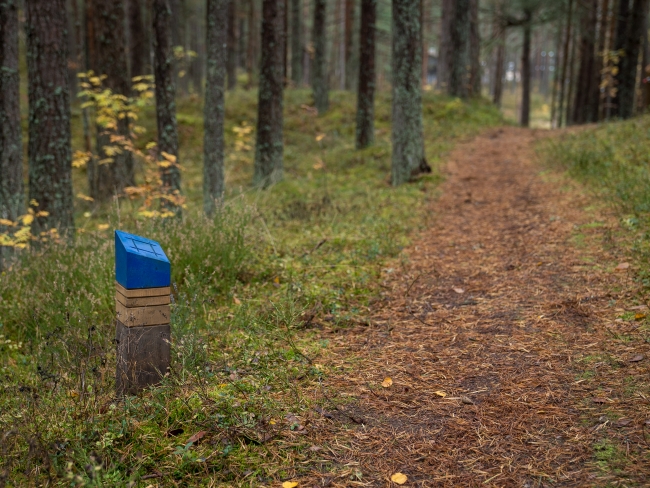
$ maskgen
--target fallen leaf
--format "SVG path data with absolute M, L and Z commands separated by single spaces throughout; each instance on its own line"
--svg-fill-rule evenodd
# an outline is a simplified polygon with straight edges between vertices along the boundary
M 641 361 L 646 358 L 645 357 L 643 354 L 638 354 L 634 356 L 628 361 L 633 362 L 637 362 Z
M 390 377 L 386 377 L 381 384 L 383 386 L 381 387 L 387 388 L 393 385 L 393 381 Z
M 629 310 L 644 310 L 648 309 L 647 305 L 639 305 L 637 306 L 629 307 Z
M 319 142 L 325 138 L 326 134 L 323 133 L 319 133 L 315 138 L 316 141 Z
M 632 423 L 632 421 L 631 419 L 627 419 L 623 418 L 625 419 L 619 419 L 614 425 L 618 427 L 623 427 L 628 425 Z
M 600 404 L 609 402 L 608 401 L 608 399 L 603 397 L 593 397 L 592 400 L 592 402 L 596 403 L 600 403 Z
M 407 480 L 408 479 L 406 475 L 402 473 L 399 472 L 394 474 L 391 477 L 391 481 L 392 481 L 397 484 L 400 485 L 404 484 Z
M 615 269 L 618 270 L 625 270 L 629 268 L 630 266 L 630 264 L 625 262 L 618 264 Z
M 642 313 L 636 313 L 634 318 L 635 318 L 636 321 L 639 321 L 645 318 L 646 316 L 646 314 Z
M 446 395 L 448 394 L 443 391 L 435 391 L 434 393 L 439 396 L 444 398 L 444 397 L 448 396 Z
M 241 301 L 235 296 L 233 297 L 233 301 L 236 305 L 240 305 L 241 303 Z
M 193 435 L 187 440 L 186 444 L 191 443 L 195 444 L 199 441 L 206 435 L 206 431 L 199 431 Z
M 285 481 L 282 485 L 282 488 L 294 488 L 298 486 L 298 482 L 289 481 Z
M 475 403 L 473 400 L 466 396 L 461 396 L 460 398 L 462 402 L 462 403 L 472 405 L 476 404 Z
M 100 231 L 107 230 L 109 228 L 109 224 L 99 224 L 97 227 L 98 230 Z
M 459 294 L 461 294 L 465 292 L 466 291 L 462 288 L 455 287 L 454 286 L 453 291 Z

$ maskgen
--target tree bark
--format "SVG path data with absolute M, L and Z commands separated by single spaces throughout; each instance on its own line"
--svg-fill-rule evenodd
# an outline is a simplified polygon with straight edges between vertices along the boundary
M 616 31 L 615 40 L 613 44 L 613 50 L 619 52 L 624 51 L 627 38 L 627 28 L 629 19 L 630 7 L 630 3 L 634 0 L 618 0 L 616 19 Z M 618 93 L 611 102 L 609 108 L 609 117 L 619 117 L 620 101 L 620 83 L 622 59 L 621 56 L 618 66 L 618 74 L 614 78 L 614 83 L 618 89 Z
M 196 53 L 196 57 L 191 61 L 188 74 L 192 82 L 193 93 L 197 95 L 199 98 L 203 98 L 203 67 L 204 55 L 201 42 L 201 25 L 198 20 L 198 13 L 194 12 L 191 17 L 190 22 L 190 49 Z
M 592 91 L 591 98 L 595 102 L 591 104 L 592 110 L 589 119 L 595 122 L 600 120 L 600 115 L 604 104 L 601 95 L 601 90 L 600 86 L 602 78 L 602 71 L 604 67 L 604 60 L 603 56 L 607 46 L 608 26 L 609 0 L 601 0 L 601 14 L 600 25 L 598 29 L 599 35 L 595 61 L 594 74 L 594 80 L 592 86 Z
M 627 33 L 624 46 L 624 55 L 621 60 L 619 74 L 619 88 L 618 92 L 619 104 L 619 116 L 623 119 L 627 119 L 633 116 L 635 111 L 635 103 L 636 81 L 639 55 L 641 47 L 641 43 L 645 22 L 645 18 L 648 14 L 648 8 L 650 0 L 634 0 L 632 8 L 629 13 L 627 25 Z
M 345 0 L 345 90 L 351 90 L 354 83 L 354 72 L 353 68 L 354 48 L 355 6 L 355 0 Z
M 224 97 L 226 74 L 225 66 L 227 57 L 226 47 L 227 43 L 227 17 L 221 14 L 227 7 L 228 0 L 207 0 L 207 73 L 205 93 L 204 120 L 204 161 L 203 184 L 204 208 L 207 215 L 213 215 L 217 202 L 221 200 L 225 188 L 224 165 L 224 116 L 225 112 Z
M 98 75 L 107 75 L 103 85 L 115 94 L 122 95 L 126 97 L 130 96 L 130 81 L 128 77 L 128 70 L 126 53 L 125 17 L 122 0 L 103 0 L 94 2 L 93 19 L 95 39 L 96 56 L 94 68 Z M 90 196 L 99 201 L 106 201 L 115 194 L 121 192 L 125 187 L 134 185 L 134 171 L 132 153 L 125 151 L 112 157 L 113 162 L 106 164 L 101 164 L 93 159 L 88 164 L 88 173 Z M 105 147 L 111 145 L 111 134 L 98 125 L 96 142 L 99 162 L 109 158 L 105 151 Z M 125 117 L 118 122 L 117 134 L 126 138 L 130 137 L 128 119 Z
M 47 216 L 34 219 L 32 223 L 32 234 L 38 236 L 41 232 L 56 228 L 60 234 L 70 239 L 74 238 L 73 199 L 71 157 L 70 106 L 67 75 L 66 13 L 64 0 L 26 0 L 26 22 L 29 106 L 29 139 L 28 148 L 29 170 L 29 199 L 38 202 L 38 210 L 48 212 Z
M 493 102 L 497 107 L 501 107 L 503 90 L 503 85 L 505 58 L 505 29 L 500 19 L 498 17 L 494 21 L 494 27 L 496 31 L 496 55 L 494 71 L 494 81 Z
M 469 77 L 468 66 L 470 61 L 469 56 L 470 32 L 470 6 L 471 0 L 456 0 L 454 3 L 454 12 L 451 19 L 450 36 L 450 44 L 452 52 L 449 61 L 450 68 L 448 90 L 449 95 L 463 98 L 467 98 L 469 94 Z
M 301 85 L 303 78 L 303 39 L 302 16 L 302 0 L 291 0 L 291 78 L 295 87 Z
M 392 49 L 393 96 L 392 105 L 392 184 L 396 186 L 406 182 L 422 171 L 424 160 L 421 87 L 420 81 L 421 67 L 421 36 L 419 0 L 393 0 L 392 5 L 393 18 Z
M 356 148 L 360 149 L 370 146 L 374 141 L 374 101 L 376 77 L 375 68 L 375 51 L 376 17 L 377 0 L 361 0 L 360 54 L 360 59 L 357 104 L 356 127 Z
M 450 74 L 450 64 L 452 56 L 451 35 L 451 25 L 455 10 L 454 5 L 454 0 L 442 0 L 441 11 L 440 34 L 440 44 L 437 69 L 437 85 L 440 90 L 448 91 L 449 78 Z
M 247 70 L 247 82 L 246 89 L 251 89 L 253 85 L 254 69 L 256 62 L 256 53 L 257 27 L 256 15 L 255 0 L 249 0 L 248 19 L 248 29 L 247 52 L 246 60 Z
M 326 112 L 329 106 L 329 94 L 326 55 L 326 0 L 315 0 L 314 9 L 313 42 L 315 50 L 313 68 L 313 76 L 312 80 L 315 105 L 320 115 Z
M 532 19 L 532 13 L 528 11 L 525 14 L 525 21 L 523 27 L 522 65 L 522 94 L 521 117 L 520 122 L 523 127 L 528 127 L 530 123 L 531 68 L 531 61 L 530 57 L 531 49 Z
M 228 90 L 232 90 L 236 87 L 237 81 L 237 50 L 238 46 L 237 35 L 237 17 L 236 15 L 237 9 L 235 0 L 229 0 L 226 12 L 227 12 L 228 23 L 227 48 L 227 86 Z
M 148 62 L 149 52 L 146 40 L 146 32 L 142 12 L 141 0 L 128 0 L 128 8 L 130 43 L 129 47 L 130 61 L 130 74 L 131 78 L 144 75 L 147 73 L 146 67 Z
M 159 159 L 163 159 L 162 152 L 166 153 L 176 158 L 175 164 L 165 167 L 161 167 L 161 176 L 163 191 L 168 194 L 179 194 L 181 187 L 181 175 L 178 167 L 179 161 L 177 124 L 175 106 L 174 62 L 171 33 L 171 9 L 167 0 L 152 0 L 152 13 L 153 35 L 156 110 L 158 137 L 158 149 Z M 168 201 L 164 201 L 162 205 L 168 208 L 174 207 Z M 180 208 L 176 207 L 175 211 L 180 214 Z
M 481 43 L 479 27 L 479 7 L 478 9 L 479 0 L 470 0 L 470 31 L 469 54 L 470 63 L 469 82 L 469 92 L 470 96 L 477 97 L 481 97 L 481 78 L 480 49 Z
M 19 71 L 19 25 L 17 0 L 0 0 L 0 219 L 7 219 L 13 221 L 25 213 L 23 179 L 23 170 L 21 122 L 19 87 L 20 82 Z M 0 233 L 4 230 L 0 224 Z M 0 269 L 1 265 L 1 253 L 0 255 Z
M 562 57 L 562 64 L 560 78 L 560 87 L 558 107 L 558 116 L 557 127 L 562 127 L 562 124 L 564 116 L 564 111 L 565 93 L 567 82 L 567 68 L 570 54 L 569 50 L 571 42 L 572 30 L 573 0 L 569 0 L 565 42 L 564 43 Z
M 283 63 L 285 40 L 285 7 L 284 0 L 263 0 L 262 23 L 262 49 L 261 56 L 256 148 L 253 183 L 262 187 L 266 187 L 282 179 L 283 173 L 283 90 L 284 86 Z
M 569 63 L 568 86 L 566 105 L 566 117 L 565 115 L 566 125 L 571 125 L 573 120 L 572 111 L 572 101 L 574 96 L 575 80 L 574 71 L 577 46 L 577 36 L 574 30 L 571 40 L 571 51 Z
M 597 25 L 597 0 L 588 0 L 588 2 L 579 4 L 580 32 L 580 64 L 578 74 L 577 85 L 580 89 L 575 96 L 572 122 L 575 124 L 582 124 L 594 121 L 592 118 L 594 108 L 593 91 L 593 84 L 595 80 L 595 36 Z M 597 98 L 595 101 L 597 107 Z

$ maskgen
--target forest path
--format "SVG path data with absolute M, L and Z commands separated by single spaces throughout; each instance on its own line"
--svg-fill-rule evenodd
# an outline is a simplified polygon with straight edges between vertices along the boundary
M 322 331 L 322 338 L 330 341 L 325 354 L 314 361 L 323 364 L 328 374 L 312 393 L 319 405 L 295 437 L 312 444 L 308 457 L 318 466 L 299 486 L 396 486 L 389 478 L 398 471 L 408 477 L 404 486 L 591 486 L 645 483 L 649 467 L 643 422 L 650 416 L 642 391 L 647 391 L 650 350 L 635 319 L 615 321 L 624 310 L 630 310 L 633 283 L 628 272 L 615 269 L 621 258 L 610 242 L 616 220 L 585 207 L 594 201 L 559 173 L 543 172 L 534 160 L 535 131 L 502 127 L 462 144 L 449 156 L 441 197 L 433 204 L 434 222 L 384 275 L 385 294 L 371 309 L 369 323 L 351 328 Z M 381 387 L 385 377 L 392 379 L 392 386 Z

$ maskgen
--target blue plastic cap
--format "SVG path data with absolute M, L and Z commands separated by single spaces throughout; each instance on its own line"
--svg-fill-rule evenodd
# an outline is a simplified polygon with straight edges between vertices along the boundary
M 171 281 L 171 271 L 170 262 L 159 244 L 155 241 L 116 230 L 115 235 L 115 267 L 116 281 L 126 289 L 156 288 L 169 286 Z

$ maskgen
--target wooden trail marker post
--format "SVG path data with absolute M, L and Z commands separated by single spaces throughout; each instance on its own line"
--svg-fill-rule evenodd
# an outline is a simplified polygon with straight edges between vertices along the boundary
M 146 387 L 158 383 L 164 374 L 168 371 L 170 363 L 170 282 L 171 274 L 170 263 L 160 245 L 155 241 L 120 231 L 115 231 L 116 310 L 117 314 L 116 329 L 117 358 L 116 377 L 116 391 L 118 395 L 134 394 Z

